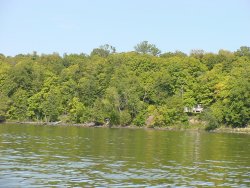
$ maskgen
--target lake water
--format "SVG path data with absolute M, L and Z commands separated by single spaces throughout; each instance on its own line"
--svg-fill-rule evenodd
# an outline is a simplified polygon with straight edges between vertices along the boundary
M 0 187 L 116 187 L 250 187 L 250 135 L 244 134 L 216 133 L 212 133 L 193 131 L 169 131 L 134 129 L 118 129 L 98 128 L 37 126 L 29 125 L 0 125 Z

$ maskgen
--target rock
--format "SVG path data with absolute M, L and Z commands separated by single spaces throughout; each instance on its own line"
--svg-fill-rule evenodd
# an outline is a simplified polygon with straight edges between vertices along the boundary
M 152 126 L 154 123 L 154 116 L 152 115 L 150 115 L 147 119 L 145 123 L 147 124 L 145 125 L 149 127 Z

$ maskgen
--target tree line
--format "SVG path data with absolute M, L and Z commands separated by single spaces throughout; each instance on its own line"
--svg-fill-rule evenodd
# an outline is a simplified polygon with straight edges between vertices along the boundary
M 24 121 L 44 121 L 49 122 L 60 121 L 68 123 L 76 123 L 97 122 L 101 124 L 105 123 L 105 119 L 110 119 L 110 125 L 116 125 L 157 126 L 188 125 L 190 117 L 198 115 L 184 112 L 184 107 L 192 107 L 200 103 L 206 110 L 197 116 L 212 127 L 223 125 L 235 127 L 244 127 L 249 124 L 250 114 L 250 48 L 245 46 L 234 52 L 221 50 L 217 53 L 207 53 L 202 50 L 194 50 L 188 55 L 180 51 L 163 53 L 153 44 L 144 41 L 135 46 L 135 51 L 129 52 L 117 53 L 115 47 L 107 44 L 94 49 L 90 55 L 82 54 L 65 54 L 61 56 L 56 53 L 39 55 L 35 52 L 28 54 L 20 54 L 13 57 L 0 54 L 0 119 Z

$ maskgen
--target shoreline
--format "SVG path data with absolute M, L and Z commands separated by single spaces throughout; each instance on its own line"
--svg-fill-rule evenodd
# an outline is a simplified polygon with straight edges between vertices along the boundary
M 235 133 L 246 134 L 250 134 L 250 127 L 240 128 L 234 128 L 222 126 L 213 130 L 207 131 L 205 130 L 206 126 L 202 125 L 176 125 L 164 127 L 151 127 L 141 126 L 141 127 L 133 125 L 129 125 L 125 126 L 117 125 L 112 126 L 106 125 L 99 125 L 92 122 L 88 123 L 83 123 L 79 124 L 75 123 L 52 122 L 34 122 L 28 121 L 30 122 L 12 121 L 6 121 L 1 123 L 1 124 L 5 124 L 28 125 L 47 126 L 60 126 L 64 127 L 65 126 L 69 126 L 89 128 L 106 128 L 125 129 L 136 129 L 153 130 L 172 131 L 204 131 L 212 133 Z
M 238 128 L 222 127 L 220 127 L 216 129 L 209 132 L 222 133 L 238 133 L 243 134 L 241 133 L 246 134 L 250 134 L 250 127 Z
M 174 125 L 162 127 L 158 126 L 154 127 L 141 126 L 131 125 L 124 125 L 126 126 L 119 125 L 115 125 L 111 126 L 103 124 L 95 124 L 94 122 L 86 123 L 73 123 L 55 122 L 41 122 L 23 121 L 4 121 L 6 122 L 2 122 L 2 124 L 6 124 L 27 125 L 47 126 L 73 126 L 77 127 L 96 128 L 108 128 L 127 129 L 140 129 L 159 130 L 205 130 L 205 126 L 203 125 Z

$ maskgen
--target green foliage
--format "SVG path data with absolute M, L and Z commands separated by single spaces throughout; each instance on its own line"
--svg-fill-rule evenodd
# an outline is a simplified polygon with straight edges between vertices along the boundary
M 120 123 L 119 121 L 120 125 L 124 126 L 127 125 L 129 125 L 130 124 L 132 119 L 130 114 L 128 110 L 125 110 L 121 112 L 120 115 Z
M 173 54 L 173 52 L 169 52 L 161 54 L 160 57 L 166 58 L 177 57 L 187 57 L 187 54 L 186 54 L 182 52 L 177 50 L 177 52 L 176 50 Z
M 219 117 L 220 115 L 220 109 L 219 109 L 215 107 L 216 108 L 206 109 L 205 111 L 201 116 L 201 118 L 202 120 L 207 122 L 205 129 L 206 131 L 210 131 L 215 129 L 218 128 L 221 123 L 221 118 Z
M 24 120 L 26 119 L 26 116 L 28 105 L 27 101 L 29 96 L 27 91 L 26 91 L 22 89 L 19 89 L 13 94 L 12 99 L 13 103 L 12 104 L 10 107 L 9 112 L 8 110 L 8 115 L 11 119 Z
M 116 52 L 116 51 L 115 47 L 111 46 L 112 45 L 104 44 L 106 45 L 101 46 L 98 48 L 93 49 L 92 53 L 91 51 L 91 56 L 97 55 L 101 57 L 106 57 L 111 54 Z
M 139 112 L 135 118 L 134 117 L 133 124 L 135 124 L 137 126 L 141 127 L 145 125 L 145 122 L 147 119 L 148 118 L 145 111 L 140 111 L 142 112 Z
M 223 104 L 225 107 L 224 114 L 225 122 L 230 125 L 234 127 L 246 127 L 250 120 L 250 78 L 249 74 L 250 68 L 249 64 L 245 61 L 246 62 L 236 62 L 240 65 L 234 67 L 231 71 L 230 76 L 228 80 L 226 80 L 226 86 L 224 92 L 220 95 L 223 99 Z
M 249 47 L 242 47 L 234 53 L 222 49 L 217 53 L 206 53 L 202 50 L 193 50 L 189 56 L 179 51 L 160 54 L 160 50 L 153 44 L 144 41 L 135 46 L 136 52 L 120 53 L 115 53 L 115 48 L 109 45 L 101 46 L 93 50 L 90 56 L 82 54 L 66 54 L 62 57 L 57 54 L 39 55 L 35 52 L 26 55 L 20 54 L 14 57 L 7 57 L 0 54 L 0 117 L 22 121 L 26 120 L 39 121 L 63 121 L 75 123 L 96 122 L 104 125 L 106 117 L 110 119 L 110 125 L 132 125 L 153 127 L 158 126 L 184 125 L 188 123 L 188 115 L 183 112 L 184 107 L 192 107 L 197 104 L 202 104 L 206 111 L 200 115 L 203 120 L 207 122 L 207 129 L 212 129 L 222 125 L 237 127 L 243 127 L 249 125 L 250 109 L 250 79 L 249 75 L 250 69 Z
M 148 41 L 144 41 L 140 43 L 135 46 L 134 48 L 136 52 L 144 54 L 149 54 L 155 56 L 159 55 L 162 52 L 153 44 L 148 43 Z
M 6 119 L 8 114 L 7 113 L 10 107 L 11 103 L 10 99 L 6 96 L 4 94 L 0 93 L 0 122 Z
M 84 105 L 84 104 L 79 101 L 79 98 L 75 97 L 71 100 L 73 101 L 68 105 L 70 105 L 69 116 L 70 114 L 70 119 L 72 122 L 81 123 L 86 122 L 86 120 L 87 120 L 85 116 L 86 116 L 86 109 Z
M 240 56 L 244 56 L 250 58 L 250 47 L 245 46 L 241 46 L 240 49 L 238 49 L 235 53 L 235 55 Z

